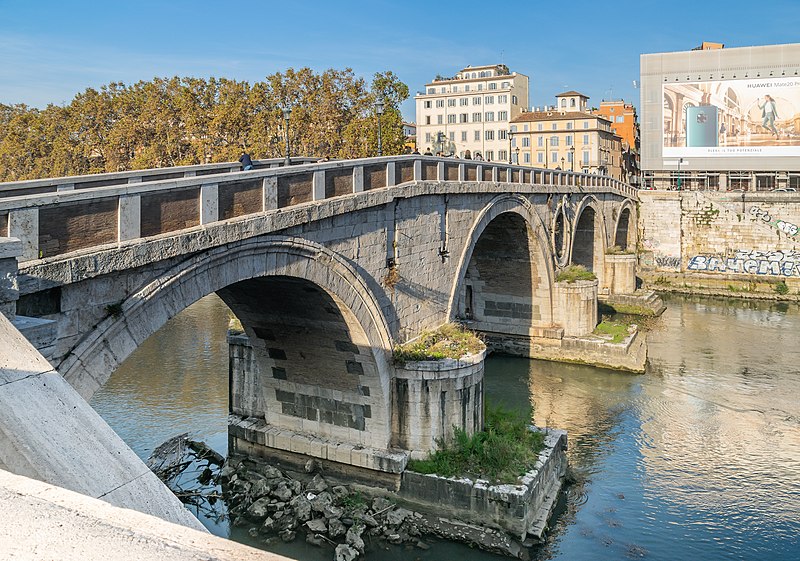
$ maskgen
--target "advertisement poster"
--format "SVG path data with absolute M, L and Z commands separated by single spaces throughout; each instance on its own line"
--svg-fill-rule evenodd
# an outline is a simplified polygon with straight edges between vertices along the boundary
M 783 156 L 790 157 L 800 156 L 800 78 L 769 77 L 755 79 L 703 81 L 692 83 L 663 84 L 662 88 L 663 98 L 663 157 Z

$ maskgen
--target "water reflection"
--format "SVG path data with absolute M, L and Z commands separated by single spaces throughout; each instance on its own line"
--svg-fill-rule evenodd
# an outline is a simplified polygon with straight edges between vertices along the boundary
M 540 559 L 761 559 L 792 560 L 800 558 L 800 519 L 800 409 L 796 400 L 800 389 L 800 349 L 796 345 L 800 316 L 797 305 L 684 298 L 672 298 L 667 311 L 649 335 L 651 365 L 645 375 L 634 375 L 587 367 L 491 356 L 486 369 L 487 400 L 532 413 L 535 424 L 569 430 L 569 455 L 579 483 L 569 489 L 551 541 L 535 555 Z M 167 326 L 138 350 L 96 395 L 92 404 L 139 454 L 146 457 L 154 446 L 177 433 L 190 430 L 221 452 L 226 448 L 227 383 L 226 308 L 216 297 L 208 297 L 169 322 Z M 439 541 L 429 550 L 373 549 L 366 560 L 446 559 L 489 560 L 497 557 Z M 300 543 L 270 546 L 272 550 L 303 559 L 331 559 L 331 552 Z M 232 538 L 252 543 L 245 530 L 233 529 Z M 217 534 L 229 535 L 225 524 L 212 527 Z

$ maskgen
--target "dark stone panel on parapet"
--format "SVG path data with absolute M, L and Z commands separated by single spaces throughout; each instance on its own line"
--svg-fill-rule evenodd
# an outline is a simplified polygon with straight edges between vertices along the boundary
M 526 183 L 526 184 L 531 182 L 531 174 L 532 172 L 526 170 L 524 171 L 523 172 L 523 178 L 522 183 Z
M 438 180 L 438 166 L 436 162 L 426 162 L 428 161 L 422 163 L 422 180 Z
M 398 162 L 395 166 L 395 184 L 410 182 L 414 180 L 414 166 L 412 162 Z
M 0 237 L 8 237 L 8 213 L 0 213 Z
M 40 257 L 48 257 L 98 245 L 112 243 L 117 240 L 117 226 L 118 202 L 116 198 L 109 198 L 60 205 L 51 207 L 42 207 L 39 211 L 39 241 Z
M 376 189 L 385 187 L 387 183 L 386 166 L 384 165 L 374 165 L 364 167 L 364 190 Z
M 485 165 L 482 169 L 482 181 L 483 181 L 487 182 L 492 181 L 492 168 Z
M 115 177 L 117 178 L 110 178 L 110 179 L 82 182 L 76 184 L 74 189 L 78 190 L 102 187 L 107 186 L 127 184 L 129 179 L 125 178 Z M 149 178 L 144 179 L 144 181 L 153 181 Z M 180 176 L 182 177 L 182 172 Z
M 465 181 L 477 181 L 477 165 L 465 165 Z
M 311 201 L 313 198 L 313 175 L 310 173 L 289 176 L 282 175 L 278 177 L 278 186 L 277 190 L 278 196 L 278 208 L 282 208 Z
M 330 170 L 326 170 L 325 175 L 325 197 L 328 198 L 350 194 L 353 192 L 353 173 L 352 168 Z
M 511 182 L 515 183 L 519 183 L 521 182 L 520 177 L 521 171 L 519 170 L 513 170 L 512 175 Z
M 450 181 L 458 181 L 458 171 L 459 167 L 458 164 L 445 164 L 445 180 Z
M 199 225 L 199 187 L 141 195 L 141 235 L 145 237 L 192 227 Z
M 254 180 L 245 181 L 234 183 L 226 183 L 220 184 L 218 188 L 219 198 L 219 218 L 225 220 L 240 216 L 257 213 L 263 211 L 263 195 L 262 182 L 259 178 Z

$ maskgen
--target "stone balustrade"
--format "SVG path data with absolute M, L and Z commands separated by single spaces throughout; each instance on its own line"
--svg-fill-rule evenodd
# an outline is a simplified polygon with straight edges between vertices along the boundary
M 226 220 L 355 193 L 417 181 L 516 183 L 584 192 L 613 192 L 626 197 L 636 198 L 635 189 L 609 177 L 556 170 L 546 170 L 495 163 L 420 156 L 395 156 L 391 157 L 309 163 L 307 158 L 290 167 L 279 167 L 275 161 L 259 161 L 253 171 L 240 172 L 238 163 L 215 164 L 0 184 L 0 237 L 8 236 L 20 238 L 22 245 L 21 263 L 96 247 L 164 234 Z

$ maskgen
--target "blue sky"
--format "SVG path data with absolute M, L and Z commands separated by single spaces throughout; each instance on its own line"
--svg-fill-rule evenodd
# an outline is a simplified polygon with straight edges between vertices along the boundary
M 503 2 L 463 0 L 459 2 L 373 1 L 328 2 L 318 1 L 256 2 L 127 0 L 123 2 L 0 0 L 0 103 L 24 103 L 37 107 L 69 103 L 76 93 L 114 81 L 130 83 L 159 76 L 224 77 L 254 82 L 285 68 L 309 66 L 315 70 L 350 67 L 368 80 L 375 71 L 393 70 L 415 93 L 437 74 L 451 75 L 465 66 L 502 63 L 531 77 L 530 106 L 554 103 L 554 95 L 569 88 L 589 95 L 593 105 L 611 97 L 639 103 L 632 81 L 638 80 L 639 54 L 690 49 L 704 40 L 724 42 L 728 47 L 797 42 L 800 1 L 745 2 L 641 1 Z M 414 119 L 413 98 L 402 106 L 405 118 Z

